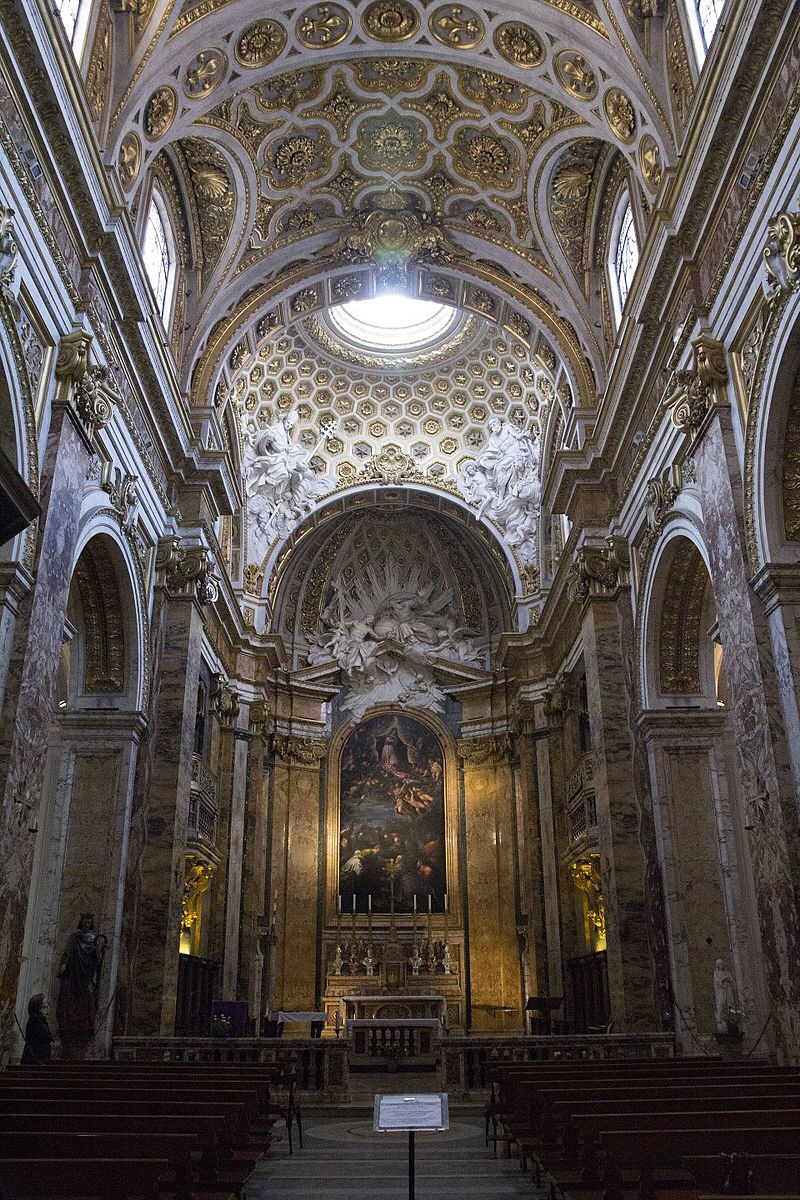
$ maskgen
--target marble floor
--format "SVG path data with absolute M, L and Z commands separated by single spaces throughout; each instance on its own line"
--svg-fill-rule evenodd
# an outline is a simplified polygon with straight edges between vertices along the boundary
M 342 1109 L 338 1114 L 308 1112 L 304 1121 L 304 1149 L 289 1157 L 284 1137 L 254 1171 L 244 1191 L 245 1200 L 368 1200 L 408 1200 L 408 1140 L 406 1134 L 378 1134 L 372 1130 L 372 1119 L 366 1108 Z M 546 1200 L 546 1191 L 534 1187 L 530 1175 L 522 1173 L 516 1160 L 494 1158 L 484 1146 L 483 1117 L 479 1109 L 451 1111 L 450 1131 L 440 1134 L 416 1135 L 416 1200 L 508 1200 L 517 1196 Z

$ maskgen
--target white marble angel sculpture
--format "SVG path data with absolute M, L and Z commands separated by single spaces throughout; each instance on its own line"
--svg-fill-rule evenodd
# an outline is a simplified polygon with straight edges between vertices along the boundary
M 292 434 L 298 418 L 290 411 L 260 433 L 251 423 L 245 432 L 245 488 L 250 510 L 259 533 L 268 543 L 276 536 L 286 536 L 294 526 L 313 506 L 315 500 L 327 490 L 329 484 L 314 473 L 311 462 L 319 442 L 330 433 L 330 426 L 323 427 L 317 446 L 308 450 L 292 442 Z
M 535 561 L 537 551 L 536 536 L 541 493 L 539 475 L 539 442 L 507 421 L 494 416 L 489 423 L 489 439 L 476 460 L 465 463 L 459 475 L 459 486 L 466 500 L 478 508 L 478 517 L 485 516 L 501 530 L 510 544 L 516 547 L 525 562 Z

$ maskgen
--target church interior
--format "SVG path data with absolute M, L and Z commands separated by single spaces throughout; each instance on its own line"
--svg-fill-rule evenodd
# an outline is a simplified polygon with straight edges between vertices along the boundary
M 800 3 L 790 0 L 504 0 L 497 7 L 419 0 L 0 0 L 0 1109 L 24 1054 L 69 1086 L 97 1071 L 193 1062 L 210 1089 L 212 1063 L 280 1071 L 279 1108 L 290 1132 L 294 1099 L 336 1107 L 405 1085 L 488 1106 L 497 1144 L 525 1149 L 507 1069 L 660 1070 L 800 1068 Z

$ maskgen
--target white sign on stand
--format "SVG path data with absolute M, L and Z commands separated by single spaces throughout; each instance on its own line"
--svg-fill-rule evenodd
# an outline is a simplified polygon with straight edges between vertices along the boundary
M 432 1094 L 406 1094 L 376 1095 L 374 1106 L 374 1131 L 385 1132 L 407 1132 L 409 1136 L 409 1200 L 415 1200 L 415 1132 L 440 1132 L 449 1129 L 448 1095 L 444 1093 Z

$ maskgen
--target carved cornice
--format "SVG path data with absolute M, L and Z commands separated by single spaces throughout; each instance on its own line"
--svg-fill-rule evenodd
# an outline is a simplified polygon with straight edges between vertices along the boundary
M 211 682 L 211 698 L 214 712 L 223 726 L 232 727 L 238 715 L 240 707 L 238 694 L 227 679 L 223 673 L 214 673 Z
M 628 585 L 630 560 L 627 542 L 619 536 L 608 536 L 604 545 L 583 545 L 577 550 L 568 578 L 568 593 L 571 600 L 582 603 L 589 599 L 613 596 L 619 589 Z
M 13 301 L 13 289 L 18 261 L 18 249 L 15 238 L 13 226 L 14 210 L 0 205 L 0 294 L 8 301 Z
M 193 598 L 202 606 L 216 602 L 219 592 L 218 584 L 214 574 L 213 558 L 208 548 L 197 545 L 180 546 L 180 538 L 177 534 L 159 540 L 156 558 L 156 586 L 164 589 L 173 597 Z
M 101 474 L 100 486 L 108 495 L 115 515 L 124 529 L 129 530 L 133 528 L 139 502 L 138 487 L 138 476 L 127 472 L 123 474 L 114 471 L 111 463 L 106 463 Z
M 647 555 L 665 527 L 671 509 L 681 490 L 681 473 L 679 468 L 673 467 L 671 478 L 655 477 L 648 480 L 646 487 L 646 502 L 648 527 L 642 539 L 640 550 L 642 555 Z
M 767 239 L 763 254 L 768 276 L 768 281 L 771 292 L 789 292 L 800 288 L 800 212 L 779 212 L 767 223 Z
M 726 385 L 728 381 L 728 373 L 723 344 L 703 334 L 692 343 L 694 352 L 694 366 L 692 370 L 676 372 L 674 386 L 663 402 L 665 408 L 670 410 L 672 422 L 677 429 L 694 437 L 698 433 L 708 414 L 715 406 L 726 401 Z
M 458 745 L 458 753 L 465 763 L 473 766 L 496 765 L 507 760 L 511 749 L 511 740 L 509 734 L 502 734 L 459 740 Z
M 275 738 L 274 747 L 275 758 L 294 765 L 310 767 L 316 766 L 326 755 L 328 750 L 327 743 L 321 740 L 309 737 L 289 735 L 279 735 Z

